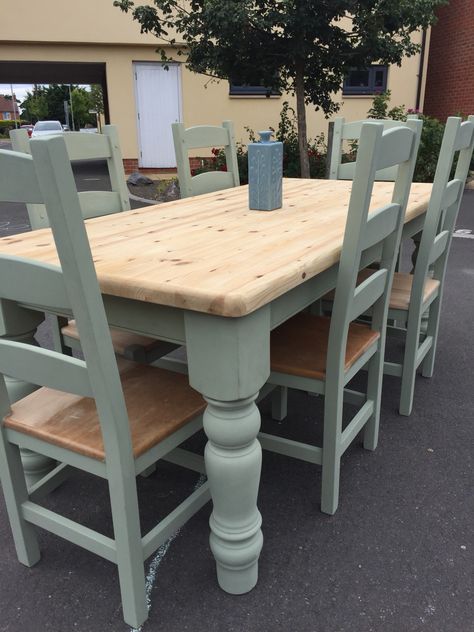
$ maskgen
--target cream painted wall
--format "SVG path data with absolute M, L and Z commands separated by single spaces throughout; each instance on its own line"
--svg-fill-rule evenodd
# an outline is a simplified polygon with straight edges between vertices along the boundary
M 99 35 L 101 30 L 92 25 L 90 31 L 74 35 L 76 41 L 81 35 L 84 43 L 51 43 L 47 44 L 33 43 L 33 35 L 30 31 L 30 24 L 33 20 L 21 23 L 22 38 L 31 37 L 28 45 L 20 41 L 17 20 L 14 30 L 16 43 L 1 41 L 6 22 L 0 20 L 0 58 L 4 61 L 28 61 L 101 62 L 106 64 L 106 70 L 111 122 L 119 126 L 123 158 L 138 158 L 138 147 L 133 72 L 133 61 L 158 61 L 155 39 L 152 46 L 143 45 L 144 39 L 140 36 L 141 45 L 111 45 L 85 44 Z M 237 140 L 245 143 L 249 140 L 244 128 L 248 126 L 255 131 L 278 125 L 280 109 L 285 98 L 294 106 L 294 99 L 290 96 L 278 98 L 231 98 L 228 94 L 228 83 L 224 81 L 215 83 L 202 76 L 191 73 L 182 66 L 182 87 L 183 119 L 186 126 L 205 123 L 218 124 L 227 118 L 234 121 Z M 388 86 L 392 91 L 392 105 L 403 104 L 407 107 L 415 107 L 419 59 L 419 55 L 404 61 L 401 67 L 389 67 Z M 346 97 L 342 101 L 342 95 L 336 95 L 336 100 L 343 103 L 338 114 L 352 120 L 365 117 L 372 101 L 371 97 Z M 109 40 L 130 37 L 130 17 L 119 14 L 112 19 L 110 28 L 102 29 L 101 38 Z M 313 138 L 322 132 L 326 133 L 328 123 L 323 114 L 308 106 L 307 111 L 309 136 Z M 72 32 L 81 20 L 74 20 L 74 25 L 63 29 L 61 24 L 61 38 L 72 40 Z M 63 12 L 65 3 L 59 0 L 48 0 L 47 5 Z M 84 0 L 79 6 L 81 11 L 85 7 L 92 12 L 92 0 Z M 100 17 L 109 13 L 102 7 Z M 36 28 L 36 41 L 41 29 Z M 102 6 L 102 0 L 94 4 Z M 77 14 L 77 5 L 73 7 Z M 42 32 L 41 37 L 48 37 Z
M 53 42 L 125 44 L 137 44 L 156 43 L 156 39 L 151 35 L 140 34 L 140 25 L 133 21 L 130 15 L 113 6 L 113 0 L 50 0 L 31 0 L 22 6 L 21 12 L 23 17 L 19 18 L 18 11 L 12 10 L 2 12 L 0 23 L 0 41 Z M 140 0 L 139 4 L 154 4 L 145 0 Z

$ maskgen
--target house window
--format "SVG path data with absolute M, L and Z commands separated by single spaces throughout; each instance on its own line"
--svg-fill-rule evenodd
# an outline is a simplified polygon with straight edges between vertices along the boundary
M 3 120 L 11 120 L 11 113 L 9 112 L 4 112 L 3 115 Z
M 256 85 L 252 85 L 238 81 L 237 79 L 229 81 L 229 95 L 232 96 L 263 96 L 263 97 L 280 96 L 280 92 L 261 84 Z
M 362 69 L 354 69 L 350 70 L 344 81 L 343 88 L 343 95 L 370 95 L 379 93 L 385 91 L 387 86 L 387 78 L 388 70 L 387 66 L 377 65 L 373 65 L 368 68 Z

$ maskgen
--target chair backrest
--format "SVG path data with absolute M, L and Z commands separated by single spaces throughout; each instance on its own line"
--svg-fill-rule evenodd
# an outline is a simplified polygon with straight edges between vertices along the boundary
M 61 265 L 57 266 L 17 257 L 0 254 L 0 299 L 41 306 L 41 310 L 72 314 L 76 319 L 85 360 L 76 359 L 63 354 L 12 340 L 0 339 L 0 414 L 5 415 L 10 408 L 4 378 L 5 374 L 27 382 L 83 396 L 94 397 L 98 411 L 107 462 L 115 466 L 121 462 L 123 468 L 128 464 L 133 472 L 133 459 L 128 417 L 109 329 L 84 224 L 80 210 L 80 204 L 64 137 L 58 136 L 30 140 L 31 154 L 0 150 L 0 200 L 45 205 Z
M 404 216 L 408 200 L 420 140 L 422 121 L 411 120 L 404 126 L 397 126 L 385 131 L 382 122 L 367 122 L 362 125 L 355 171 L 339 268 L 330 328 L 327 367 L 327 379 L 338 376 L 343 371 L 349 323 L 372 307 L 372 330 L 379 331 L 384 345 L 389 296 L 400 242 Z M 369 212 L 371 197 L 377 171 L 397 165 L 398 171 L 390 203 Z M 370 253 L 370 260 L 379 262 L 379 269 L 356 287 L 357 276 L 361 266 L 363 253 Z
M 344 143 L 350 141 L 358 141 L 360 137 L 362 126 L 368 122 L 378 122 L 383 124 L 384 131 L 406 125 L 404 121 L 398 121 L 391 119 L 368 119 L 355 121 L 346 123 L 345 118 L 341 117 L 337 117 L 332 124 L 332 139 L 328 148 L 329 179 L 348 180 L 354 180 L 356 161 L 342 162 Z M 377 171 L 375 179 L 379 181 L 395 181 L 398 167 L 396 165 Z M 407 121 L 417 119 L 418 115 L 408 115 Z
M 419 312 L 422 308 L 423 289 L 429 269 L 432 277 L 441 282 L 440 299 L 452 237 L 474 148 L 474 115 L 470 115 L 464 123 L 460 117 L 448 117 L 446 124 L 434 179 L 432 192 L 426 215 L 419 249 L 415 266 L 410 305 L 410 309 L 414 299 Z M 457 161 L 454 175 L 451 179 L 452 169 L 457 155 Z
M 108 171 L 111 185 L 111 191 L 84 191 L 79 193 L 79 197 L 82 215 L 86 219 L 123 211 L 130 210 L 130 204 L 128 190 L 126 183 L 117 127 L 112 125 L 105 125 L 101 134 L 93 134 L 81 132 L 67 132 L 63 134 L 69 158 L 71 161 L 88 159 L 107 160 Z M 27 207 L 32 230 L 49 226 L 49 221 L 44 205 L 29 205 Z M 13 150 L 19 152 L 30 153 L 30 142 L 26 130 L 21 129 L 10 132 Z
M 181 197 L 189 197 L 233 187 L 239 186 L 240 182 L 233 123 L 225 120 L 221 126 L 195 126 L 186 129 L 182 123 L 173 123 L 172 128 Z M 192 176 L 188 153 L 194 148 L 224 147 L 226 162 L 226 171 L 211 171 Z

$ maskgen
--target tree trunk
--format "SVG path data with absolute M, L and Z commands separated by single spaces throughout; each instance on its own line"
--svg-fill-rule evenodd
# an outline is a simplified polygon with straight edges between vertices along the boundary
M 301 60 L 296 66 L 295 81 L 295 87 L 297 111 L 298 142 L 299 146 L 301 178 L 310 178 L 310 170 L 308 152 L 305 101 L 304 78 L 304 64 Z

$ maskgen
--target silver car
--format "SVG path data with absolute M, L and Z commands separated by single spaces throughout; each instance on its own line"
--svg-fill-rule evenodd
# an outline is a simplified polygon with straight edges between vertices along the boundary
M 63 134 L 64 132 L 62 124 L 58 121 L 38 121 L 35 125 L 31 137 L 33 138 L 37 137 L 50 135 Z

